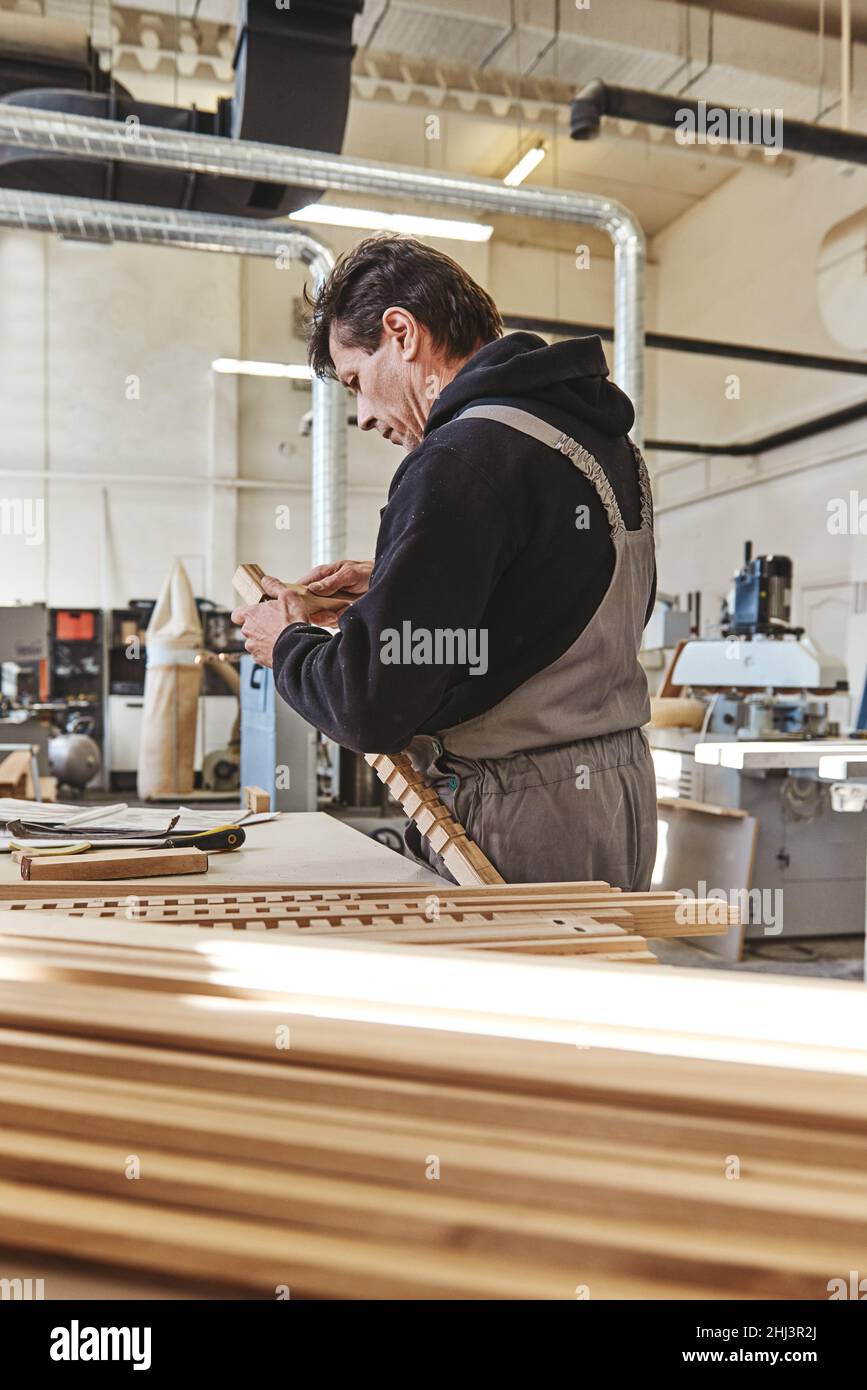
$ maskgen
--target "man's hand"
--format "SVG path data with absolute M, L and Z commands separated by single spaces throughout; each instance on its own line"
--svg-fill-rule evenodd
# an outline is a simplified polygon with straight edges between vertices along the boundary
M 370 576 L 373 566 L 371 561 L 343 561 L 317 566 L 297 582 L 307 586 L 313 594 L 329 596 L 340 590 L 358 597 L 367 592 Z M 338 620 L 347 609 L 338 609 L 311 610 L 309 621 L 322 626 L 336 626 Z
M 303 599 L 285 588 L 279 580 L 266 575 L 261 581 L 263 589 L 269 596 L 268 600 L 255 605 L 240 607 L 231 612 L 232 622 L 241 627 L 245 640 L 245 648 L 259 664 L 271 668 L 274 645 L 285 628 L 292 623 L 299 622 L 308 623 L 315 621 Z

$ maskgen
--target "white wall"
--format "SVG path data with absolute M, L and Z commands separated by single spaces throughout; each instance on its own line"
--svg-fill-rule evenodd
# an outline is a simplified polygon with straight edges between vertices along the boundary
M 271 260 L 126 245 L 108 248 L 72 247 L 37 234 L 0 232 L 0 498 L 45 501 L 45 545 L 30 545 L 24 535 L 0 534 L 0 603 L 46 599 L 52 606 L 118 605 L 155 594 L 176 555 L 185 561 L 196 591 L 223 603 L 232 602 L 231 575 L 238 559 L 256 560 L 271 571 L 292 579 L 309 568 L 311 439 L 298 434 L 301 418 L 311 405 L 310 388 L 285 381 L 215 377 L 210 362 L 220 356 L 303 362 L 306 346 L 293 332 L 293 300 L 300 296 L 306 272 L 299 265 L 280 270 Z M 370 557 L 389 482 L 404 453 L 374 435 L 352 430 L 349 439 L 348 555 Z M 483 284 L 489 281 L 489 247 L 442 242 Z M 327 239 L 336 253 L 354 244 L 352 232 L 336 232 Z M 209 468 L 222 478 L 238 477 L 239 489 L 208 486 Z M 277 527 L 277 509 L 289 506 L 290 530 Z
M 753 539 L 755 553 L 782 553 L 794 561 L 793 621 L 804 626 L 817 643 L 847 662 L 855 712 L 867 671 L 867 534 L 835 534 L 829 529 L 830 505 L 836 498 L 847 501 L 853 488 L 867 499 L 867 469 L 862 426 L 849 426 L 822 443 L 831 463 L 815 465 L 811 441 L 787 448 L 783 462 L 793 470 L 788 476 L 750 483 L 709 500 L 702 500 L 665 510 L 657 521 L 660 588 L 683 596 L 692 589 L 701 591 L 704 632 L 718 620 L 721 601 L 730 587 L 732 574 L 742 563 L 744 540 Z
M 574 255 L 512 244 L 494 239 L 491 243 L 491 288 L 503 313 L 600 326 L 612 323 L 614 297 L 613 258 L 592 252 L 586 267 L 581 256 L 582 269 L 575 268 L 578 258 Z M 655 354 L 648 354 L 646 363 L 644 434 L 656 433 L 657 425 L 657 363 Z M 646 281 L 647 295 L 646 314 L 649 327 L 656 327 L 658 294 L 657 267 L 651 262 L 647 267 Z M 609 340 L 602 343 L 613 372 L 613 343 Z M 575 245 L 582 244 L 582 229 L 576 228 Z
M 825 160 L 799 160 L 789 178 L 748 166 L 655 238 L 651 249 L 657 264 L 660 327 L 671 333 L 844 357 L 857 355 L 835 342 L 824 325 L 819 306 L 817 263 L 824 235 L 834 224 L 867 203 L 867 170 L 860 166 L 845 177 L 839 164 Z M 671 353 L 654 353 L 658 361 L 660 436 L 710 441 L 748 440 L 798 420 L 864 398 L 863 378 Z M 728 399 L 725 379 L 734 371 L 740 378 L 740 399 Z M 867 323 L 862 340 L 867 346 Z
M 238 308 L 237 263 L 234 258 L 142 247 L 71 247 L 38 234 L 7 233 L 0 235 L 0 419 L 0 496 L 45 499 L 45 546 L 30 546 L 22 536 L 0 535 L 0 601 L 45 599 L 53 605 L 121 604 L 131 597 L 153 595 L 176 553 L 188 558 L 194 580 L 203 574 L 207 545 L 206 477 L 208 469 L 208 419 L 214 342 L 237 339 Z
M 795 565 L 795 619 L 848 663 L 852 690 L 861 694 L 867 655 L 867 534 L 830 535 L 828 504 L 856 489 L 867 499 L 867 425 L 863 422 L 755 458 L 695 460 L 657 455 L 658 555 L 661 588 L 673 592 L 702 591 L 705 624 L 717 620 L 720 600 L 742 558 L 744 539 L 752 539 L 756 553 L 775 551 L 790 555 Z M 867 201 L 867 173 L 859 169 L 845 176 L 837 163 L 800 160 L 789 178 L 747 169 L 654 240 L 661 327 L 670 332 L 845 357 L 858 355 L 831 339 L 820 314 L 817 271 L 819 248 L 828 229 Z M 718 442 L 748 440 L 865 398 L 864 378 L 662 352 L 657 357 L 658 437 Z M 740 377 L 740 399 L 727 399 L 726 378 L 732 372 Z

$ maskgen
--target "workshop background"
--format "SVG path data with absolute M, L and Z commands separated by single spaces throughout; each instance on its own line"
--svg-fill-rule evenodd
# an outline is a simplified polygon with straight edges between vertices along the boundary
M 515 30 L 507 0 L 441 0 L 435 5 L 369 0 L 355 27 L 356 52 L 344 152 L 374 160 L 498 178 L 539 141 L 547 153 L 525 183 L 605 194 L 628 206 L 649 241 L 646 319 L 648 331 L 817 355 L 859 358 L 866 350 L 864 167 L 843 161 L 708 145 L 683 146 L 657 128 L 608 118 L 594 142 L 569 139 L 569 102 L 593 78 L 730 105 L 784 110 L 788 118 L 840 125 L 839 32 L 818 36 L 819 6 L 814 2 L 690 5 L 644 0 L 561 8 L 561 30 L 552 44 L 550 0 L 522 6 Z M 0 467 L 27 471 L 34 495 L 48 499 L 45 548 L 9 537 L 0 555 L 2 601 L 120 608 L 132 594 L 155 594 L 173 557 L 182 555 L 197 591 L 229 604 L 232 574 L 214 557 L 222 527 L 237 527 L 238 552 L 289 578 L 309 562 L 310 442 L 298 433 L 311 396 L 305 384 L 218 377 L 210 364 L 218 358 L 305 362 L 296 309 L 305 276 L 300 266 L 276 271 L 258 259 L 123 245 L 100 248 L 5 231 L 0 234 L 0 371 L 5 386 Z M 858 535 L 829 536 L 827 502 L 847 495 L 865 469 L 862 427 L 856 422 L 771 451 L 738 457 L 646 451 L 655 484 L 661 589 L 674 593 L 701 590 L 708 622 L 715 617 L 749 532 L 759 551 L 789 553 L 795 561 L 793 615 L 847 662 L 853 689 L 862 687 L 867 661 L 867 560 Z M 857 376 L 653 349 L 647 353 L 646 438 L 740 445 L 864 401 L 863 381 Z M 35 5 L 2 3 L 0 35 L 20 16 L 44 10 L 45 22 L 79 21 L 129 92 L 144 101 L 210 108 L 232 90 L 234 0 L 206 0 L 196 21 L 176 22 L 174 0 L 125 5 L 73 0 Z M 509 314 L 611 327 L 612 246 L 605 233 L 521 218 L 496 217 L 489 242 L 432 241 L 464 264 Z M 349 454 L 348 553 L 368 555 L 395 460 L 381 439 L 352 432 Z M 855 0 L 850 125 L 863 130 L 867 77 L 867 12 Z M 361 231 L 313 227 L 337 253 L 361 238 Z M 449 209 L 379 200 L 382 210 L 448 216 Z M 322 202 L 370 207 L 372 198 L 328 193 Z M 274 507 L 291 506 L 291 530 L 275 529 Z M 588 268 L 576 269 L 576 247 L 590 249 Z M 725 387 L 732 372 L 741 379 L 737 398 Z M 140 380 L 139 396 L 130 400 L 129 377 Z
M 864 981 L 867 803 L 867 0 L 290 0 L 0 0 L 0 1120 L 0 1288 L 46 1280 L 51 1298 L 306 1298 L 585 1298 L 646 1300 L 858 1297 L 867 1228 Z M 340 749 L 281 700 L 230 618 L 239 601 L 258 602 L 263 571 L 294 583 L 316 562 L 371 558 L 390 481 L 404 455 L 357 423 L 351 393 L 310 379 L 304 303 L 330 260 L 377 230 L 405 230 L 456 259 L 494 298 L 507 325 L 554 341 L 600 333 L 613 378 L 637 401 L 635 435 L 652 479 L 659 592 L 640 656 L 649 681 L 660 844 L 650 892 L 597 882 L 507 884 L 406 756 Z M 456 881 L 428 872 L 403 844 L 411 820 Z M 145 1156 L 141 1189 L 116 1170 L 116 1153 Z

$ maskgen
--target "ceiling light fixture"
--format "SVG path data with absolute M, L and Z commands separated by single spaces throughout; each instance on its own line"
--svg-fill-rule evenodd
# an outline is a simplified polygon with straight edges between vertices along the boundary
M 487 242 L 493 233 L 493 225 L 473 222 L 391 213 L 380 210 L 353 208 L 324 203 L 310 205 L 290 214 L 289 221 L 346 227 L 374 231 L 380 230 L 416 235 L 473 242 Z
M 273 362 L 219 358 L 212 362 L 212 370 L 222 374 L 242 375 L 299 380 L 312 380 L 312 369 L 304 364 L 285 364 Z
M 507 186 L 516 187 L 523 183 L 529 175 L 543 160 L 547 153 L 543 144 L 539 143 L 528 150 L 509 172 L 504 177 L 503 181 Z

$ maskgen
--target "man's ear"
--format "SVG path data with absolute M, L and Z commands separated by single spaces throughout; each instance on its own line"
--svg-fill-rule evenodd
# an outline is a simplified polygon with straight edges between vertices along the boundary
M 421 334 L 420 325 L 412 313 L 398 306 L 392 306 L 385 310 L 382 316 L 383 331 L 386 337 L 394 339 L 404 359 L 408 361 L 413 360 L 418 354 L 421 343 Z

